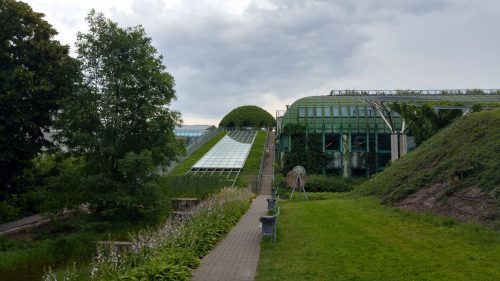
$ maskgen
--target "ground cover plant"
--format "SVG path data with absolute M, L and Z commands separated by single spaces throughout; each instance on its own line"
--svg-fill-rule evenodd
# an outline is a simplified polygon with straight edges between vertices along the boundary
M 500 109 L 469 114 L 459 119 L 439 132 L 430 139 L 404 157 L 391 164 L 388 168 L 360 186 L 359 192 L 365 194 L 372 194 L 380 196 L 386 202 L 397 202 L 412 193 L 434 182 L 449 182 L 450 191 L 473 185 L 479 187 L 487 193 L 492 193 L 497 200 L 500 198 L 500 160 L 500 130 L 495 130 L 500 122 Z
M 411 210 L 429 212 L 451 216 L 463 221 L 473 219 L 497 229 L 500 228 L 500 165 L 500 130 L 496 129 L 500 123 L 500 110 L 490 110 L 470 114 L 459 118 L 449 126 L 443 129 L 407 155 L 392 163 L 383 171 L 361 185 L 356 191 L 361 194 L 377 195 L 383 203 L 391 203 Z
M 414 214 L 407 211 L 381 205 L 375 199 L 348 195 L 338 195 L 334 199 L 318 201 L 303 201 L 281 202 L 276 245 L 268 239 L 263 239 L 257 277 L 257 281 L 281 280 L 433 280 L 500 280 L 500 268 L 497 263 L 500 258 L 500 234 L 478 225 L 458 223 L 452 219 L 426 214 Z

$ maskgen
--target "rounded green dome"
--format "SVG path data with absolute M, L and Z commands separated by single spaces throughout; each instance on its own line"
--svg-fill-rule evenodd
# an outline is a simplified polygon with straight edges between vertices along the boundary
M 271 127 L 275 126 L 276 122 L 274 117 L 270 113 L 263 109 L 257 106 L 249 105 L 247 106 L 242 106 L 232 110 L 222 119 L 219 125 L 225 127 L 267 127 L 267 126 Z

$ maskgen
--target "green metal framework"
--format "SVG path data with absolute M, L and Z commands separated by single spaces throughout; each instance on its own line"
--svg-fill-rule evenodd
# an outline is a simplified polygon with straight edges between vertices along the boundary
M 382 170 L 391 159 L 391 143 L 395 134 L 398 143 L 397 134 L 406 130 L 406 124 L 396 112 L 392 112 L 385 106 L 389 103 L 402 102 L 417 104 L 429 103 L 438 109 L 450 108 L 463 110 L 464 114 L 475 104 L 482 104 L 486 107 L 496 104 L 500 104 L 500 90 L 476 90 L 474 94 L 467 90 L 460 90 L 436 91 L 444 94 L 436 94 L 432 91 L 343 91 L 333 90 L 330 95 L 305 97 L 298 100 L 288 107 L 286 111 L 277 111 L 279 150 L 283 155 L 294 150 L 290 125 L 301 125 L 305 132 L 306 150 L 309 142 L 309 135 L 321 138 L 323 152 L 332 155 L 333 161 L 324 168 L 323 173 L 328 174 L 367 176 L 372 173 Z

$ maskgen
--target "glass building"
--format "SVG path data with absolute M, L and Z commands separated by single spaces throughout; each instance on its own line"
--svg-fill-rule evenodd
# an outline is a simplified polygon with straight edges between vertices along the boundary
M 419 105 L 423 103 L 432 104 L 436 110 L 461 109 L 465 115 L 475 103 L 485 105 L 500 104 L 500 92 L 496 90 L 482 90 L 478 93 L 472 94 L 463 90 L 458 92 L 442 91 L 430 92 L 414 91 L 410 92 L 392 91 L 379 91 L 372 93 L 368 91 L 332 91 L 331 95 L 305 97 L 296 101 L 284 111 L 277 111 L 277 131 L 281 164 L 288 153 L 299 150 L 312 151 L 317 151 L 328 155 L 328 161 L 323 166 L 323 174 L 332 175 L 341 175 L 345 177 L 356 176 L 368 176 L 384 169 L 390 160 L 394 160 L 404 155 L 412 145 L 412 138 L 407 136 L 408 127 L 405 122 L 396 112 L 392 112 L 386 105 L 395 102 L 405 102 Z

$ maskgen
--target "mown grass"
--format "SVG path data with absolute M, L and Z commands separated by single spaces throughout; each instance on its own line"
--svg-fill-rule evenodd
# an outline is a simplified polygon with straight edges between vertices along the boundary
M 186 159 L 184 161 L 174 168 L 170 175 L 180 175 L 185 173 L 200 159 L 220 140 L 228 133 L 226 132 L 220 132 L 194 152 Z
M 500 190 L 500 131 L 497 126 L 500 122 L 500 110 L 491 110 L 471 114 L 460 118 L 447 127 L 443 129 L 416 149 L 393 163 L 383 171 L 361 185 L 357 192 L 364 194 L 373 194 L 379 196 L 383 202 L 396 202 L 405 198 L 410 194 L 435 182 L 447 182 L 450 193 L 465 187 L 476 186 L 491 194 L 499 200 Z
M 262 242 L 260 261 L 256 281 L 276 280 L 442 280 L 500 280 L 500 268 L 498 264 L 500 257 L 500 233 L 476 225 L 458 223 L 448 218 L 417 214 L 381 205 L 372 198 L 347 196 L 343 195 L 330 200 L 316 201 L 284 202 L 280 203 L 281 213 L 278 220 L 278 231 L 277 244 L 272 244 L 268 238 Z
M 243 169 L 239 176 L 235 186 L 246 187 L 250 183 L 255 184 L 254 182 L 259 173 L 260 163 L 261 163 L 267 136 L 266 132 L 258 131 L 255 138 L 254 142 L 248 156 Z

